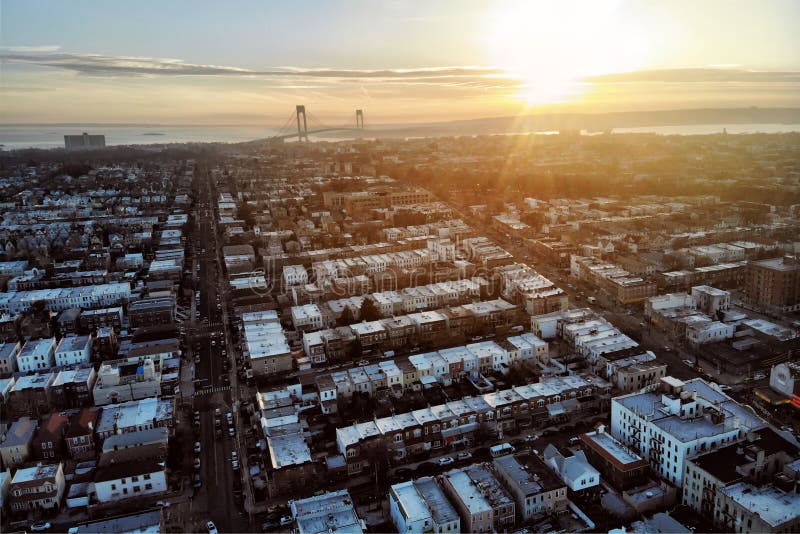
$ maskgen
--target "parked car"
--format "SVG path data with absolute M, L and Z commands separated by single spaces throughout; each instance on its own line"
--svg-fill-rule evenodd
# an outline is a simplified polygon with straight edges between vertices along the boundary
M 472 454 L 470 452 L 466 451 L 460 451 L 456 456 L 456 458 L 460 461 L 468 460 L 472 458 Z
M 198 441 L 194 443 L 194 452 L 199 454 L 201 451 L 201 443 Z
M 230 426 L 229 429 L 229 435 L 230 437 L 234 437 L 235 435 L 235 430 L 233 426 Z
M 449 465 L 454 463 L 455 461 L 452 457 L 446 456 L 444 457 L 440 457 L 438 460 L 439 465 Z
M 193 487 L 195 488 L 199 488 L 202 486 L 202 482 L 201 478 L 199 474 L 195 474 L 193 478 Z
M 206 525 L 209 534 L 218 534 L 218 531 L 213 521 L 208 521 Z
M 156 506 L 163 508 L 166 508 L 171 506 L 171 502 L 167 501 L 160 500 L 156 502 Z
M 200 469 L 201 465 L 201 463 L 200 458 L 196 457 L 193 462 L 193 467 L 196 469 Z
M 293 520 L 291 516 L 285 515 L 280 517 L 280 524 L 281 526 L 285 526 L 291 524 Z
M 37 532 L 49 530 L 51 528 L 51 524 L 50 523 L 45 521 L 40 521 L 42 522 L 37 522 L 32 524 L 30 527 L 31 531 Z

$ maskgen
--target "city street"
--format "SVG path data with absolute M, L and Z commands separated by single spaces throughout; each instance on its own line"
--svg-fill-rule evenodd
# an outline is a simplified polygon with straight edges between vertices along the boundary
M 222 305 L 218 305 L 220 273 L 217 263 L 217 252 L 210 185 L 207 180 L 201 179 L 201 195 L 199 201 L 209 207 L 198 209 L 197 233 L 200 244 L 197 251 L 199 256 L 199 324 L 197 328 L 200 360 L 196 368 L 196 391 L 193 401 L 193 408 L 201 412 L 201 422 L 199 438 L 202 447 L 200 472 L 202 485 L 192 504 L 193 509 L 207 511 L 209 517 L 221 532 L 240 532 L 250 529 L 247 515 L 234 499 L 234 486 L 239 483 L 246 468 L 241 460 L 246 456 L 239 453 L 241 468 L 237 471 L 232 470 L 231 453 L 236 447 L 236 437 L 229 436 L 225 415 L 233 410 L 232 397 L 228 374 L 223 369 L 223 350 L 230 351 L 224 335 Z M 215 412 L 219 408 L 221 437 L 216 437 Z M 231 374 L 235 381 L 235 366 Z M 208 520 L 193 516 L 193 520 Z M 227 358 L 233 359 L 232 354 L 228 353 Z

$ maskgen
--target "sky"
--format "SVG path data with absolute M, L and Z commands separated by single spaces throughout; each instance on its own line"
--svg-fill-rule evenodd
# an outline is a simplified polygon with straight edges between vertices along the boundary
M 800 107 L 800 0 L 517 0 L 499 1 L 457 0 L 223 1 L 187 0 L 119 2 L 92 0 L 0 0 L 0 123 L 262 124 L 280 126 L 292 115 L 295 104 L 305 104 L 316 123 L 333 126 L 353 121 L 354 109 L 364 109 L 368 124 L 419 123 L 543 112 L 598 112 L 709 107 Z

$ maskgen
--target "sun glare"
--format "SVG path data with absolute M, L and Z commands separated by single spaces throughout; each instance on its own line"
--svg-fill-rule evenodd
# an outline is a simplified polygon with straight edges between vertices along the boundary
M 494 64 L 508 70 L 509 74 L 520 81 L 519 91 L 515 94 L 516 98 L 530 105 L 559 104 L 590 98 L 591 86 L 582 80 L 594 75 L 631 70 L 643 67 L 648 53 L 648 40 L 635 21 L 620 8 L 620 0 L 576 0 L 556 1 L 521 0 L 502 5 L 493 16 L 488 44 Z

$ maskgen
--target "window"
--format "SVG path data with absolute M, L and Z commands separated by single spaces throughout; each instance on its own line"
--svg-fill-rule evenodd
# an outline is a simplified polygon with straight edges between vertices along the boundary
M 151 475 L 150 474 L 146 474 L 143 476 L 144 480 L 149 480 L 151 479 Z
M 152 490 L 152 484 L 148 483 L 146 484 L 145 485 L 145 490 Z
M 138 482 L 138 476 L 132 476 L 131 480 L 133 481 L 131 482 Z

